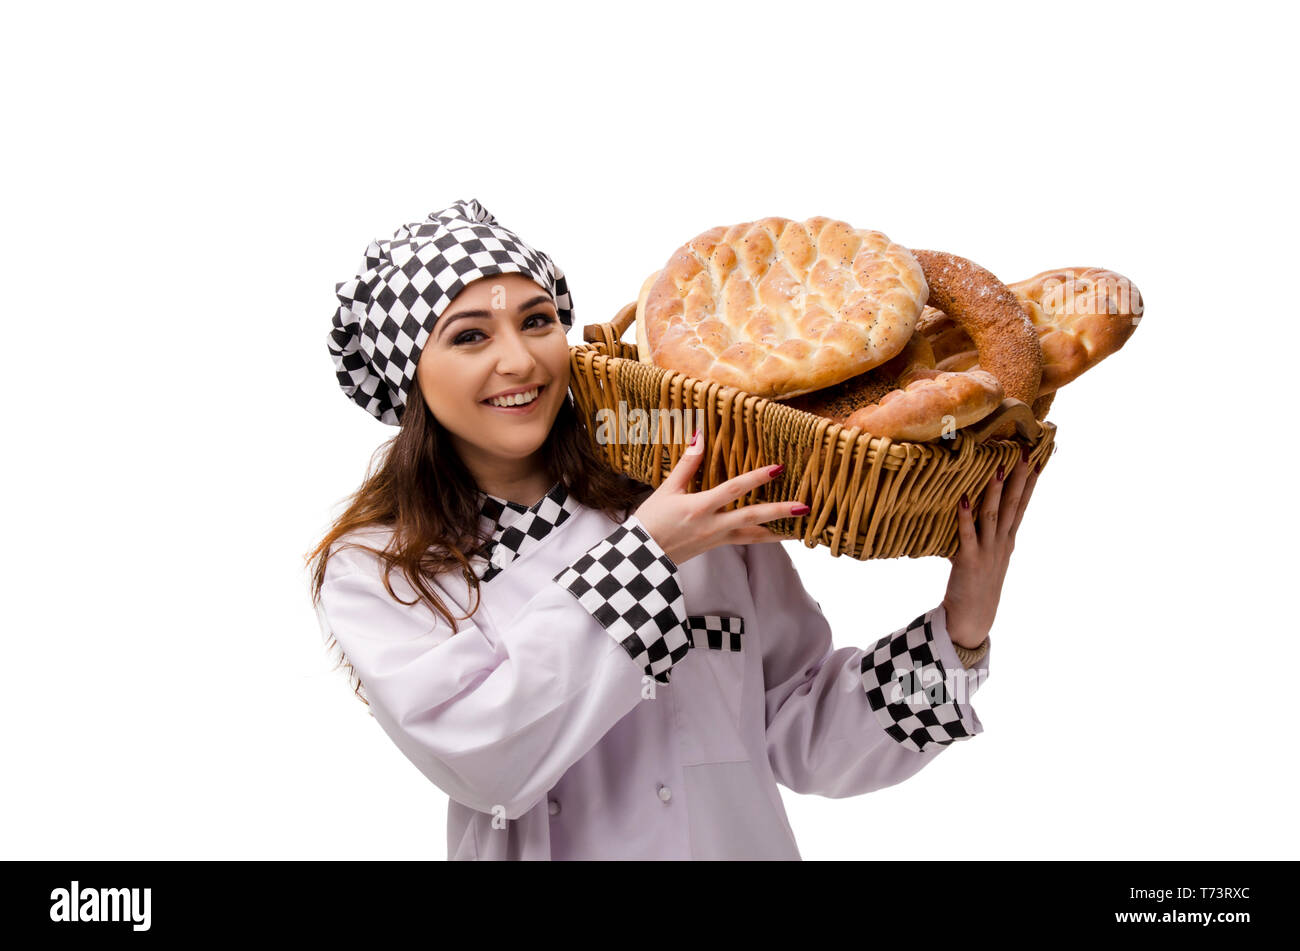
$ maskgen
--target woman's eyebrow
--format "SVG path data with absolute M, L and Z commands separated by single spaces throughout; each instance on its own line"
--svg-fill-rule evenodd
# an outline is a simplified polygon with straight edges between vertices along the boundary
M 483 309 L 474 309 L 459 312 L 449 317 L 446 317 L 440 322 L 443 328 L 455 321 L 462 318 L 489 318 L 493 315 L 491 311 Z M 539 295 L 519 305 L 518 312 L 522 312 L 541 304 L 553 304 L 551 297 L 547 295 Z

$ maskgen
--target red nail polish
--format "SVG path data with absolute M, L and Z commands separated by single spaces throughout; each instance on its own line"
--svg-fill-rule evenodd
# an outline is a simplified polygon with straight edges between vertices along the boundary
M 769 468 L 769 477 L 774 478 L 781 474 L 785 468 L 784 464 L 780 464 Z
M 964 509 L 969 509 L 969 503 L 968 499 L 967 494 L 963 493 L 960 500 L 961 507 Z
M 696 444 L 699 439 L 700 435 L 700 430 L 696 430 L 694 433 L 690 442 L 688 445 L 692 447 Z
M 1004 478 L 1004 468 L 1002 464 L 999 464 L 997 471 L 997 480 L 1001 482 Z
M 1022 447 L 1022 462 L 1028 463 L 1030 454 L 1028 447 Z
M 1035 473 L 1041 473 L 1042 464 L 1040 462 L 1035 464 Z
M 791 515 L 798 516 L 807 515 L 810 511 L 810 507 L 805 504 L 799 504 L 791 510 Z

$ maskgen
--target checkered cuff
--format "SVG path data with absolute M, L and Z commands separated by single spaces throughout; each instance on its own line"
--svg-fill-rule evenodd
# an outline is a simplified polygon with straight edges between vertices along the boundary
M 867 648 L 861 660 L 861 679 L 871 707 L 888 736 L 908 748 L 919 752 L 931 744 L 945 745 L 974 735 L 981 730 L 968 701 L 974 686 L 965 669 L 947 669 L 940 657 L 940 647 L 935 630 L 937 608 Z
M 634 514 L 573 564 L 559 572 L 553 580 L 569 591 L 647 673 L 662 683 L 669 683 L 669 671 L 690 649 L 685 600 L 676 579 L 677 567 L 665 554 Z

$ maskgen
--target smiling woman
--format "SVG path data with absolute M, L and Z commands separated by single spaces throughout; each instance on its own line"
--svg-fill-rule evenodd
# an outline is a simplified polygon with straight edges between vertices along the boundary
M 479 202 L 460 201 L 369 245 L 356 277 L 335 287 L 340 302 L 328 341 L 341 390 L 356 404 L 400 432 L 381 448 L 378 467 L 348 499 L 346 509 L 307 557 L 312 571 L 312 599 L 318 605 L 333 556 L 350 547 L 369 552 L 382 566 L 383 584 L 391 595 L 390 574 L 397 568 L 414 596 L 456 631 L 458 618 L 432 579 L 453 571 L 465 577 L 477 605 L 479 574 L 473 561 L 493 540 L 493 527 L 481 517 L 485 496 L 531 506 L 555 483 L 566 485 L 574 500 L 622 521 L 649 488 L 610 471 L 593 453 L 591 437 L 568 392 L 568 349 L 565 330 L 573 324 L 572 303 L 563 271 L 500 224 Z M 491 406 L 488 399 L 543 384 L 531 407 L 509 409 Z M 329 629 L 326 646 L 350 675 L 356 696 L 366 702 L 366 688 Z
M 480 279 L 466 287 L 438 323 L 418 362 L 417 380 L 427 407 L 448 432 L 451 444 L 484 492 L 533 504 L 553 484 L 542 457 L 542 447 L 569 389 L 569 348 L 554 301 L 532 279 L 520 274 L 506 274 Z
M 797 513 L 797 502 L 734 503 L 782 475 L 782 466 L 750 470 L 708 491 L 689 491 L 706 447 L 701 430 L 656 490 L 617 475 L 595 456 L 595 440 L 569 394 L 571 302 L 559 269 L 472 202 L 462 202 L 371 247 L 356 279 L 341 286 L 330 344 L 343 392 L 377 418 L 401 426 L 377 469 L 314 552 L 313 594 L 323 634 L 352 673 L 355 691 L 405 757 L 446 794 L 449 859 L 799 858 L 776 784 L 833 797 L 860 794 L 910 777 L 950 743 L 980 733 L 967 686 L 942 604 L 865 648 L 833 648 L 828 624 L 766 522 Z M 924 680 L 926 690 L 901 697 L 894 685 Z

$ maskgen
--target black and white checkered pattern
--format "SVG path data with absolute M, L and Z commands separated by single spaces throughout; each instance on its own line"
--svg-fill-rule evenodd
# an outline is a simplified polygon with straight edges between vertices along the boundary
M 576 597 L 581 605 L 614 637 L 637 663 L 645 665 L 645 671 L 659 682 L 670 683 L 670 669 L 690 652 L 685 600 L 676 580 L 676 567 L 633 515 L 573 564 L 559 572 L 553 579 Z
M 927 615 L 921 615 L 906 627 L 881 639 L 865 651 L 860 665 L 863 685 L 872 709 L 888 735 L 908 748 L 919 752 L 931 743 L 944 744 L 973 736 L 961 718 L 959 707 L 949 688 L 948 674 L 939 658 L 934 633 Z
M 744 618 L 737 616 L 703 615 L 689 615 L 688 620 L 688 637 L 692 648 L 705 648 L 715 650 L 741 651 L 744 631 Z
M 542 499 L 530 507 L 503 498 L 480 493 L 480 514 L 485 530 L 491 533 L 491 541 L 470 560 L 482 583 L 487 583 L 511 563 L 549 535 L 552 530 L 565 522 L 577 511 L 579 504 L 568 492 L 562 481 L 555 484 Z
M 564 328 L 573 326 L 573 305 L 564 274 L 551 260 L 504 227 L 475 199 L 458 201 L 444 210 L 430 213 L 426 221 L 401 226 L 390 239 L 371 242 L 356 277 L 335 286 L 339 303 L 327 341 L 340 387 L 348 397 L 384 423 L 398 426 L 415 376 L 419 356 L 440 315 L 467 285 L 482 277 L 505 273 L 523 273 L 551 293 Z

